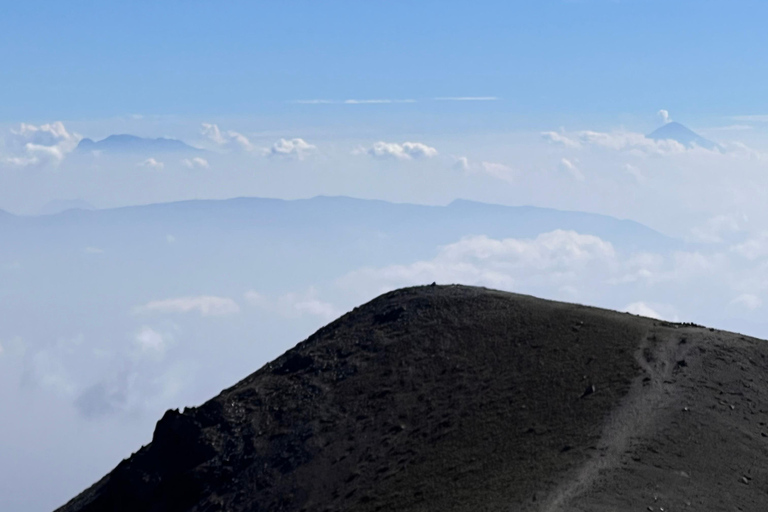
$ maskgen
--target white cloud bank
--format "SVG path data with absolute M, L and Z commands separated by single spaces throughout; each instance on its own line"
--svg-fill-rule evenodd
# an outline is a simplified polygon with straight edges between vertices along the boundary
M 308 143 L 304 140 L 300 138 L 286 139 L 281 138 L 271 146 L 267 154 L 274 157 L 296 158 L 300 160 L 304 158 L 307 155 L 317 150 L 317 146 Z
M 257 148 L 246 135 L 232 130 L 221 130 L 218 125 L 210 123 L 202 123 L 201 134 L 219 150 L 230 153 L 244 153 L 255 152 L 264 156 L 302 159 L 307 155 L 317 150 L 316 146 L 306 142 L 303 138 L 280 139 L 268 148 Z M 208 162 L 202 163 L 199 158 L 183 161 L 184 165 L 191 168 L 196 167 L 207 167 Z
M 610 243 L 591 235 L 584 235 L 571 231 L 558 230 L 542 234 L 534 239 L 495 239 L 484 236 L 471 236 L 442 247 L 435 259 L 404 265 L 394 265 L 378 269 L 361 269 L 345 276 L 339 281 L 343 288 L 360 288 L 369 293 L 379 293 L 403 286 L 433 282 L 477 285 L 508 290 L 519 290 L 521 285 L 554 285 L 558 287 L 566 287 L 583 278 L 616 266 L 616 252 Z
M 235 314 L 240 312 L 240 308 L 236 302 L 230 298 L 213 296 L 194 296 L 190 297 L 183 297 L 152 301 L 144 305 L 134 308 L 134 313 L 184 313 L 197 312 L 202 316 L 222 316 Z
M 682 153 L 689 151 L 708 151 L 702 148 L 689 149 L 679 142 L 670 139 L 660 140 L 651 139 L 640 133 L 625 131 L 603 132 L 586 130 L 568 134 L 553 132 L 543 132 L 542 137 L 550 142 L 574 149 L 588 147 L 595 147 L 624 152 L 629 152 L 639 155 L 662 155 Z
M 374 145 L 365 152 L 370 156 L 377 159 L 391 159 L 406 160 L 426 158 L 432 158 L 438 155 L 437 149 L 419 142 L 390 143 L 382 141 L 378 141 Z
M 65 157 L 69 153 L 74 150 L 82 137 L 78 134 L 69 132 L 61 121 L 38 126 L 30 124 L 22 123 L 19 129 L 11 129 L 5 141 L 5 149 L 10 152 L 10 156 L 6 157 L 5 161 L 14 166 L 22 167 L 47 164 L 58 165 Z
M 668 253 L 622 252 L 601 238 L 572 231 L 556 230 L 529 239 L 517 238 L 497 239 L 486 236 L 470 236 L 440 248 L 435 257 L 404 264 L 359 269 L 343 276 L 336 282 L 340 289 L 356 293 L 359 298 L 368 298 L 400 287 L 431 283 L 475 285 L 529 294 L 547 298 L 586 303 L 677 322 L 681 315 L 685 320 L 706 323 L 722 319 L 726 308 L 732 313 L 759 315 L 763 304 L 761 296 L 768 292 L 768 248 L 767 238 L 710 251 L 672 251 Z

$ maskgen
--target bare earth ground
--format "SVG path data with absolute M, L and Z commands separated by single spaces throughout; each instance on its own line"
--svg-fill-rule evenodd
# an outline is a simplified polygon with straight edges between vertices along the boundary
M 763 341 L 701 327 L 661 322 L 626 314 L 478 288 L 459 286 L 430 286 L 399 290 L 382 296 L 333 322 L 287 353 L 198 408 L 167 412 L 158 423 L 152 442 L 62 508 L 60 512 L 111 511 L 519 511 L 528 512 L 587 511 L 768 510 L 768 345 Z

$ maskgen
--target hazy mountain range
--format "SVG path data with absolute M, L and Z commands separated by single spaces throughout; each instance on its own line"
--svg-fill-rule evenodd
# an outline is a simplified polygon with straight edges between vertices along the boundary
M 22 262 L 56 254 L 56 260 L 38 269 L 54 280 L 73 275 L 71 270 L 61 275 L 60 268 L 69 257 L 76 266 L 85 247 L 105 253 L 98 268 L 83 268 L 96 285 L 107 290 L 116 279 L 134 281 L 129 269 L 137 273 L 158 273 L 156 284 L 170 280 L 176 274 L 191 268 L 202 269 L 195 278 L 213 282 L 243 282 L 243 275 L 257 275 L 261 285 L 273 289 L 303 283 L 308 286 L 323 278 L 331 278 L 359 267 L 405 263 L 433 256 L 436 247 L 455 242 L 466 236 L 481 235 L 496 239 L 511 238 L 530 238 L 555 230 L 571 230 L 584 235 L 593 235 L 625 250 L 667 251 L 681 246 L 682 242 L 665 236 L 636 222 L 594 214 L 525 206 L 512 207 L 457 200 L 447 206 L 429 206 L 339 197 L 317 197 L 312 199 L 288 201 L 274 199 L 244 198 L 225 200 L 199 200 L 102 210 L 71 209 L 56 215 L 31 217 L 7 215 L 0 224 L 0 233 L 7 243 L 0 247 L 0 259 Z M 18 293 L 26 294 L 35 288 L 25 286 Z M 97 280 L 94 272 L 103 273 Z
M 256 198 L 188 201 L 101 210 L 70 209 L 53 215 L 25 216 L 0 214 L 0 357 L 0 410 L 19 411 L 0 423 L 0 436 L 15 441 L 0 446 L 5 472 L 0 474 L 0 509 L 49 510 L 93 482 L 148 439 L 156 419 L 165 409 L 199 403 L 278 355 L 328 321 L 384 291 L 412 284 L 461 282 L 669 317 L 678 313 L 663 304 L 683 305 L 686 318 L 718 325 L 744 308 L 728 305 L 731 297 L 718 281 L 688 278 L 708 258 L 707 248 L 671 238 L 638 223 L 600 215 L 525 206 L 510 207 L 459 200 L 442 207 L 337 197 L 319 197 L 292 201 Z M 34 435 L 34 426 L 48 423 L 53 413 L 65 442 L 53 435 Z
M 87 138 L 82 139 L 77 146 L 76 151 L 81 152 L 91 152 L 95 151 L 112 153 L 201 153 L 205 150 L 193 147 L 179 140 L 166 138 L 144 138 L 132 135 L 125 134 L 109 135 L 104 139 L 97 141 Z

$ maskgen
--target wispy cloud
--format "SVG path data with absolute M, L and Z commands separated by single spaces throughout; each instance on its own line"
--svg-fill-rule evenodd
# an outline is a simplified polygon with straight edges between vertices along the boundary
M 201 133 L 212 142 L 221 148 L 227 150 L 252 151 L 254 148 L 249 139 L 244 135 L 238 132 L 230 130 L 224 131 L 220 130 L 218 125 L 210 123 L 202 123 Z
M 183 159 L 181 162 L 184 166 L 191 169 L 200 168 L 209 168 L 209 163 L 206 159 L 199 157 L 189 159 Z
M 744 231 L 749 219 L 744 213 L 732 213 L 728 214 L 721 214 L 710 218 L 704 223 L 691 229 L 691 234 L 695 242 L 715 243 L 724 242 L 731 235 Z
M 239 313 L 240 308 L 236 302 L 230 298 L 213 296 L 190 296 L 151 301 L 144 305 L 134 308 L 134 313 L 187 313 L 196 311 L 202 316 L 221 316 Z
M 637 182 L 641 183 L 645 182 L 646 178 L 644 174 L 638 167 L 628 163 L 624 165 L 624 170 L 629 174 L 634 177 Z
M 141 167 L 144 167 L 157 170 L 162 170 L 164 167 L 164 163 L 159 161 L 154 158 L 149 158 L 136 164 Z
M 470 161 L 466 156 L 453 156 L 454 162 L 453 167 L 458 170 L 469 173 L 485 174 L 510 183 L 514 181 L 518 173 L 512 168 L 502 163 L 485 161 L 476 162 Z
M 480 172 L 487 174 L 501 180 L 509 182 L 513 182 L 517 174 L 516 170 L 509 166 L 501 163 L 494 162 L 482 161 L 479 166 Z
M 332 100 L 318 99 L 311 99 L 307 100 L 296 100 L 290 101 L 290 103 L 299 104 L 329 104 L 340 103 L 340 102 Z
M 496 101 L 500 98 L 493 96 L 461 96 L 459 97 L 437 97 L 433 99 L 436 101 Z
M 751 125 L 741 124 L 734 124 L 732 125 L 720 126 L 716 127 L 712 127 L 707 129 L 709 131 L 742 131 L 751 130 L 755 128 Z
M 742 294 L 732 300 L 730 303 L 741 306 L 751 311 L 759 308 L 762 304 L 762 300 L 757 296 L 753 294 Z
M 471 168 L 469 160 L 466 156 L 454 156 L 454 163 L 453 167 L 458 170 L 465 172 L 470 172 Z
M 310 99 L 306 100 L 294 100 L 289 103 L 313 105 L 328 104 L 360 105 L 369 104 L 393 104 L 416 103 L 416 99 L 352 99 L 340 100 L 318 99 Z
M 348 99 L 343 102 L 345 104 L 379 104 L 402 103 L 416 103 L 416 100 L 412 99 Z
M 581 171 L 574 162 L 566 158 L 562 158 L 560 162 L 560 169 L 570 175 L 578 181 L 584 181 L 585 177 Z
M 732 120 L 744 122 L 768 122 L 768 114 L 759 114 L 757 115 L 745 115 L 731 116 Z
M 287 318 L 295 318 L 305 316 L 310 316 L 317 317 L 326 321 L 331 320 L 342 313 L 332 304 L 320 299 L 318 291 L 311 287 L 303 293 L 286 293 L 276 298 L 271 298 L 252 290 L 247 291 L 244 295 L 246 302 L 253 306 L 269 311 L 273 311 Z
M 378 104 L 400 104 L 417 103 L 418 100 L 413 99 L 372 98 L 374 99 L 347 99 L 343 100 L 321 99 L 309 99 L 293 100 L 289 102 L 295 104 L 318 105 L 340 104 L 353 105 Z M 431 99 L 434 101 L 496 101 L 500 99 L 495 96 L 451 96 L 449 97 L 437 97 Z
M 580 148 L 581 144 L 576 140 L 568 137 L 565 134 L 553 131 L 547 132 L 542 132 L 542 137 L 546 140 L 553 143 L 561 144 L 566 147 L 571 148 Z
M 134 338 L 134 343 L 136 347 L 141 354 L 149 354 L 156 357 L 162 357 L 167 350 L 172 339 L 169 335 L 165 335 L 147 326 L 143 326 L 136 334 Z
M 659 320 L 663 319 L 662 315 L 645 303 L 641 301 L 640 301 L 629 304 L 623 308 L 623 311 L 631 314 L 650 318 Z

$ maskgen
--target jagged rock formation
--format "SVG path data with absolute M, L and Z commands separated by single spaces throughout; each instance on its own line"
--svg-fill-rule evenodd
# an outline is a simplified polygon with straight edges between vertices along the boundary
M 202 406 L 167 412 L 157 425 L 152 442 L 118 465 L 111 473 L 63 507 L 60 512 L 123 511 L 433 511 L 516 510 L 520 511 L 697 510 L 765 510 L 768 505 L 768 391 L 766 384 L 768 347 L 761 341 L 691 325 L 670 324 L 631 315 L 477 288 L 458 286 L 430 286 L 393 291 L 349 313 Z

